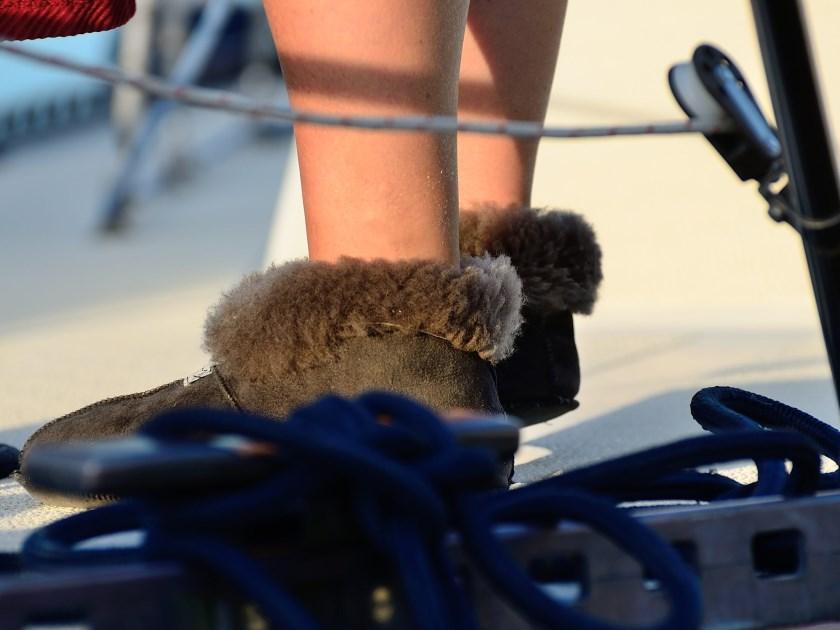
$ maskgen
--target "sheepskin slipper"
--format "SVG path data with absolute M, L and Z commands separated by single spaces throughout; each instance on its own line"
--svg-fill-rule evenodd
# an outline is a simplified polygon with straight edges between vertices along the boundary
M 546 420 L 576 408 L 578 404 L 575 399 L 580 387 L 580 365 L 574 335 L 573 314 L 588 314 L 592 312 L 601 278 L 601 252 L 592 229 L 581 216 L 570 212 L 541 210 L 529 208 L 509 209 L 483 208 L 478 212 L 462 212 L 460 232 L 461 253 L 472 256 L 491 254 L 508 256 L 521 279 L 525 301 L 523 309 L 524 322 L 513 353 L 496 365 L 500 401 L 505 409 L 529 424 Z
M 385 262 L 344 259 L 335 264 L 300 260 L 247 276 L 211 310 L 205 325 L 205 345 L 212 358 L 212 367 L 148 391 L 104 400 L 47 423 L 30 438 L 22 452 L 23 481 L 26 486 L 25 461 L 27 450 L 39 444 L 120 436 L 132 432 L 165 409 L 193 406 L 235 409 L 281 418 L 294 408 L 330 392 L 350 397 L 372 389 L 400 392 L 439 410 L 462 408 L 502 414 L 492 365 L 509 356 L 521 321 L 522 285 L 507 257 L 464 258 L 459 269 L 445 264 L 420 261 Z

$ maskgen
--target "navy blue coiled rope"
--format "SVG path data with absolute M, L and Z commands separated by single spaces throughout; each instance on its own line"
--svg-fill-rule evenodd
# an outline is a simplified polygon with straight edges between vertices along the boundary
M 690 406 L 692 417 L 705 429 L 714 433 L 729 435 L 734 432 L 754 432 L 766 429 L 796 433 L 810 438 L 819 448 L 820 453 L 836 463 L 840 463 L 840 431 L 800 410 L 780 402 L 758 394 L 732 387 L 710 387 L 701 390 L 693 396 Z M 758 483 L 751 492 L 754 496 L 778 494 L 786 480 L 784 462 L 779 460 L 769 460 L 758 465 L 759 477 Z M 819 489 L 835 489 L 840 487 L 840 472 L 833 472 L 821 476 Z
M 672 604 L 668 616 L 655 627 L 665 629 L 698 627 L 701 611 L 697 580 L 666 542 L 608 501 L 545 486 L 544 495 L 535 494 L 540 485 L 530 486 L 527 492 L 485 490 L 498 471 L 494 455 L 484 449 L 456 445 L 453 435 L 431 411 L 404 398 L 373 392 L 352 402 L 329 396 L 279 422 L 225 411 L 175 411 L 155 419 L 142 432 L 164 440 L 189 440 L 197 434 L 235 434 L 277 446 L 278 472 L 249 488 L 176 504 L 129 500 L 80 514 L 42 528 L 25 542 L 22 558 L 31 566 L 172 558 L 216 572 L 256 603 L 273 627 L 315 628 L 315 622 L 240 544 L 256 524 L 292 518 L 296 510 L 340 494 L 350 497 L 355 521 L 369 545 L 389 560 L 404 592 L 416 628 L 476 628 L 476 622 L 448 553 L 447 533 L 457 531 L 470 558 L 528 619 L 538 626 L 592 629 L 615 628 L 550 600 L 522 571 L 510 571 L 491 530 L 498 520 L 532 522 L 545 526 L 567 518 L 595 527 L 633 555 L 659 579 Z M 103 534 L 140 529 L 146 536 L 138 548 L 117 551 L 77 547 L 77 543 Z
M 276 472 L 251 486 L 211 496 L 172 502 L 132 499 L 70 517 L 35 532 L 24 544 L 23 559 L 28 565 L 43 566 L 171 558 L 214 571 L 257 605 L 273 627 L 316 628 L 315 620 L 247 549 L 245 542 L 257 528 L 303 519 L 315 509 L 352 521 L 369 547 L 387 560 L 402 586 L 415 628 L 476 628 L 476 621 L 450 557 L 446 534 L 456 531 L 473 565 L 535 626 L 605 630 L 621 627 L 592 618 L 551 598 L 518 566 L 493 531 L 497 523 L 520 523 L 535 527 L 554 527 L 561 519 L 577 521 L 599 531 L 637 559 L 660 583 L 672 606 L 655 629 L 699 627 L 702 611 L 697 578 L 670 545 L 616 504 L 623 501 L 675 499 L 706 501 L 772 491 L 789 496 L 808 495 L 827 482 L 820 474 L 820 453 L 836 457 L 839 433 L 805 414 L 755 395 L 728 388 L 712 388 L 696 395 L 691 409 L 703 426 L 719 434 L 693 438 L 582 468 L 511 491 L 486 490 L 497 471 L 494 455 L 483 449 L 458 446 L 448 428 L 429 410 L 395 394 L 371 393 L 352 401 L 329 396 L 293 414 L 284 423 L 227 411 L 187 410 L 171 412 L 152 421 L 141 432 L 160 440 L 191 440 L 198 436 L 237 434 L 275 447 Z M 757 487 L 744 486 L 724 476 L 696 471 L 698 466 L 744 459 L 753 459 L 761 472 Z M 122 550 L 78 548 L 77 543 L 108 533 L 141 529 L 146 535 L 140 547 Z M 349 510 L 331 510 L 337 496 L 344 498 Z M 793 464 L 789 474 L 784 466 L 785 459 Z
M 730 493 L 741 485 L 731 481 L 724 481 L 720 475 L 699 473 L 690 469 L 701 466 L 753 458 L 758 463 L 768 460 L 790 460 L 793 464 L 791 472 L 787 473 L 783 465 L 784 476 L 777 493 L 789 496 L 812 494 L 820 488 L 820 461 L 817 447 L 812 440 L 799 434 L 770 432 L 745 432 L 690 438 L 571 471 L 546 481 L 554 486 L 580 488 L 626 500 L 680 499 L 711 500 L 721 497 L 705 494 L 701 497 L 696 496 L 697 488 L 718 487 L 724 492 Z M 686 489 L 684 495 L 674 491 L 674 483 Z

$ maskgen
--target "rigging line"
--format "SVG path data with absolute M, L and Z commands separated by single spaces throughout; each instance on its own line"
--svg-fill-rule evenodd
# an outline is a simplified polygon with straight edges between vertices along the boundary
M 298 110 L 277 106 L 270 101 L 252 99 L 243 95 L 227 91 L 174 84 L 152 76 L 127 72 L 113 66 L 80 63 L 60 56 L 39 52 L 0 42 L 0 50 L 29 60 L 79 73 L 112 84 L 127 85 L 161 98 L 196 107 L 241 114 L 253 119 L 377 130 L 420 131 L 439 133 L 459 132 L 510 136 L 520 138 L 581 138 L 699 133 L 716 134 L 732 130 L 733 124 L 727 120 L 692 119 L 681 121 L 606 126 L 574 127 L 547 126 L 533 121 L 498 120 L 462 120 L 448 116 L 353 116 Z

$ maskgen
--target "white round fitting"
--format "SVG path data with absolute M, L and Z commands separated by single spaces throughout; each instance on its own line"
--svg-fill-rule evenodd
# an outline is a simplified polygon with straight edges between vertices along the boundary
M 671 89 L 682 108 L 692 117 L 706 118 L 711 119 L 726 118 L 727 114 L 712 96 L 711 96 L 695 70 L 693 63 L 687 62 L 673 66 L 669 71 L 668 78 Z

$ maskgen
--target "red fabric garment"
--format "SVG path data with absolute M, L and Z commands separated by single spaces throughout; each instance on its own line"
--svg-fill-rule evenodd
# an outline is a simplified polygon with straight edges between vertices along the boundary
M 0 0 L 0 40 L 7 39 L 17 40 L 76 35 L 91 32 L 109 30 L 122 25 L 131 18 L 135 10 L 135 0 Z

